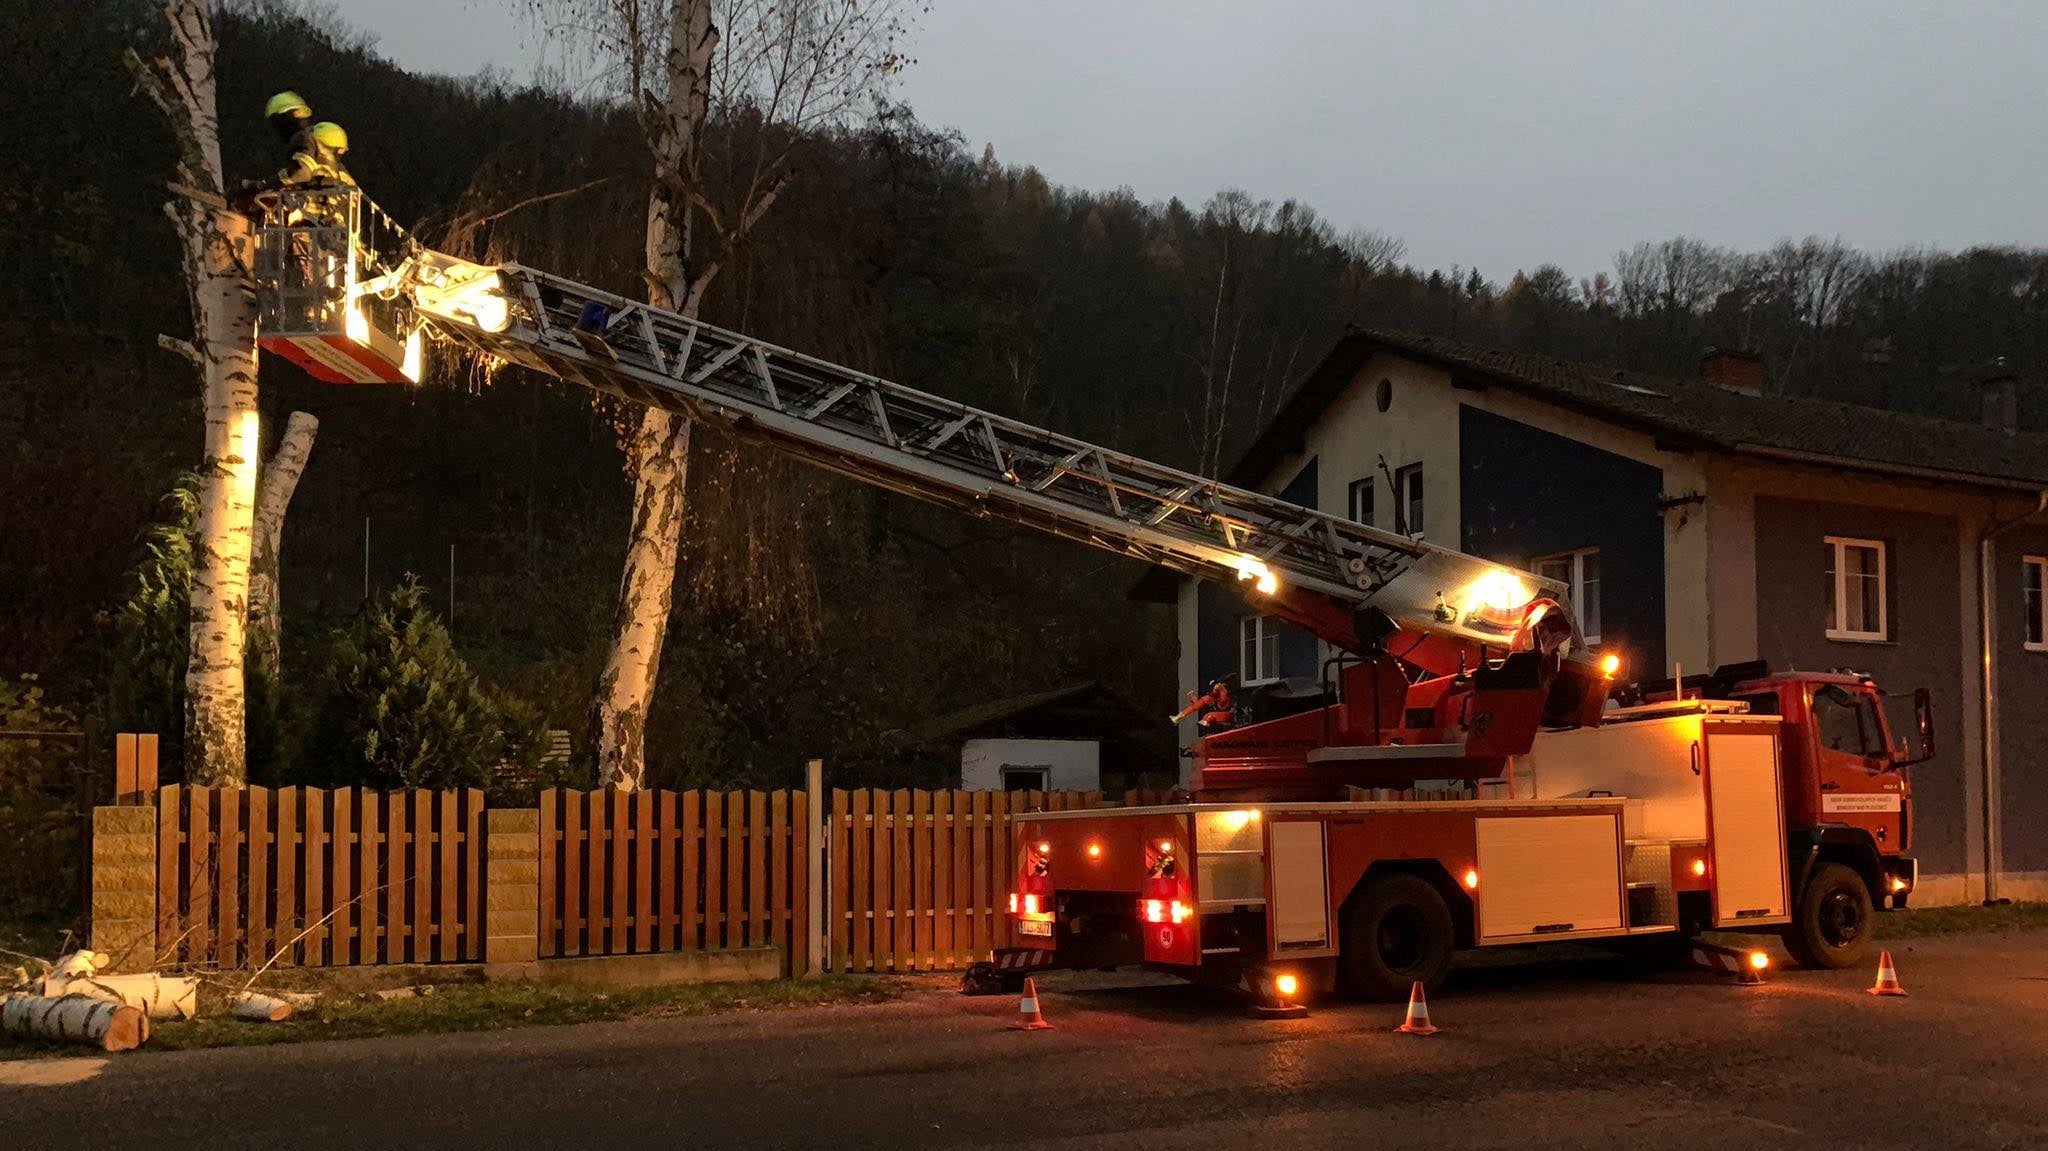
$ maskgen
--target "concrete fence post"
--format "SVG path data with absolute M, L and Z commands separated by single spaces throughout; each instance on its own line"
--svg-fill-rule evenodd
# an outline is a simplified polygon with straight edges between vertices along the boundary
M 806 766 L 807 815 L 809 821 L 807 859 L 807 902 L 810 939 L 806 941 L 807 962 L 805 974 L 813 978 L 824 974 L 827 950 L 831 936 L 825 913 L 825 854 L 829 828 L 829 815 L 825 808 L 822 759 L 811 759 Z
M 115 971 L 147 971 L 156 961 L 158 836 L 157 808 L 153 806 L 96 806 L 93 810 L 90 889 L 90 947 L 115 957 Z
M 532 979 L 539 975 L 539 809 L 486 809 L 485 814 L 485 944 L 483 954 L 486 979 Z

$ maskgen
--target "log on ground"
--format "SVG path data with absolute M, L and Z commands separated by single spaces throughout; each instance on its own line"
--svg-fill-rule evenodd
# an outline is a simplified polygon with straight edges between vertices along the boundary
M 131 1050 L 148 1041 L 151 1021 L 143 1011 L 127 1004 L 81 995 L 57 997 L 20 995 L 0 1003 L 0 1031 L 10 1037 L 89 1045 L 111 1052 Z

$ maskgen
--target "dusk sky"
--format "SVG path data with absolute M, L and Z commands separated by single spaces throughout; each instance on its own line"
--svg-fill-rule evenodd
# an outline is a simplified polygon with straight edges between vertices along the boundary
M 2048 5 L 1990 4 L 1220 4 L 1136 0 L 1108 3 L 935 0 L 915 26 L 911 66 L 897 90 L 925 121 L 958 129 L 976 152 L 988 142 L 1006 163 L 1035 165 L 1054 183 L 1097 189 L 1127 186 L 1147 201 L 1177 196 L 1196 205 L 1224 186 L 1312 205 L 1338 228 L 1373 227 L 1406 241 L 1411 263 L 1476 266 L 1494 280 L 1551 261 L 1579 276 L 1609 267 L 1615 252 L 1637 241 L 1684 234 L 1748 249 L 1814 232 L 1875 251 L 1909 245 L 2048 244 L 2048 132 Z M 338 14 L 375 37 L 383 53 L 408 68 L 467 75 L 489 65 L 521 81 L 563 63 L 515 0 L 346 0 Z

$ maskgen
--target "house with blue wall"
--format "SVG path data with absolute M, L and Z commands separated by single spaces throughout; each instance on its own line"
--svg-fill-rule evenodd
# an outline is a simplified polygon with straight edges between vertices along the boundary
M 1398 332 L 1358 329 L 1341 338 L 1224 478 L 1289 500 L 1548 576 L 1566 585 L 1589 644 L 1621 658 L 1629 676 L 1655 678 L 1762 658 L 1777 667 L 1864 671 L 1904 701 L 1921 685 L 1932 690 L 1941 740 L 1939 757 L 1914 769 L 1914 819 L 1922 902 L 2048 897 L 2048 462 L 2048 437 L 2017 431 L 2014 378 L 1993 372 L 1980 380 L 1985 420 L 1971 423 L 1775 394 L 1757 357 L 1709 350 L 1696 378 L 1665 378 Z M 1314 685 L 1329 654 L 1314 637 L 1257 614 L 1233 589 L 1155 574 L 1138 594 L 1177 605 L 1181 689 L 1229 678 L 1244 694 L 1272 684 Z

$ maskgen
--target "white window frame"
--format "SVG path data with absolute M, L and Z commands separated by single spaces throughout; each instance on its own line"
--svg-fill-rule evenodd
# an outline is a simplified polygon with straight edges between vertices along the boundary
M 1888 550 L 1886 542 L 1882 540 L 1828 535 L 1823 538 L 1830 550 L 1833 574 L 1834 619 L 1838 625 L 1825 630 L 1826 638 L 1834 641 L 1877 643 L 1889 642 L 1889 623 Z M 1850 548 L 1875 550 L 1876 556 L 1878 629 L 1874 631 L 1850 631 L 1839 626 L 1847 617 L 1848 575 L 1845 562 L 1845 551 Z
M 1045 765 L 1014 765 L 1004 764 L 999 769 L 999 786 L 1004 792 L 1017 791 L 1050 790 L 1051 768 Z M 1031 775 L 1036 776 L 1037 784 L 1032 787 L 1013 787 L 1013 778 Z M 1021 778 L 1015 782 L 1024 782 Z
M 1240 618 L 1238 635 L 1239 683 L 1246 688 L 1276 682 L 1281 678 L 1279 667 L 1279 621 L 1260 615 L 1248 615 Z M 1251 644 L 1255 664 L 1263 665 L 1270 650 L 1271 666 L 1246 666 L 1245 655 L 1248 639 Z
M 1354 522 L 1369 526 L 1374 526 L 1376 515 L 1376 495 L 1377 479 L 1370 474 L 1351 482 L 1347 487 L 1347 516 Z M 1365 496 L 1365 515 L 1360 517 L 1361 491 Z
M 2034 652 L 2048 652 L 2048 557 L 2033 555 L 2023 556 L 2022 577 L 2022 603 L 2024 608 L 2027 591 L 2026 577 L 2030 569 L 2038 571 L 2038 580 L 2041 592 L 2032 608 L 2033 618 L 2027 621 L 2030 627 L 2022 633 L 2024 650 Z M 2026 638 L 2037 629 L 2044 639 L 2039 642 Z
M 1396 531 L 1418 540 L 1425 538 L 1428 516 L 1424 464 L 1419 461 L 1397 468 L 1393 475 L 1393 493 Z M 1423 522 L 1420 528 L 1411 521 L 1410 511 L 1415 501 L 1410 496 L 1411 483 L 1422 504 Z
M 1586 608 L 1585 585 L 1585 562 L 1588 557 L 1599 557 L 1598 547 L 1587 547 L 1536 557 L 1531 564 L 1531 570 L 1541 577 L 1545 564 L 1562 562 L 1569 565 L 1565 581 L 1568 586 L 1569 606 L 1575 619 L 1583 629 L 1589 618 Z M 1599 632 L 1583 632 L 1583 639 L 1589 649 L 1596 647 L 1602 642 Z M 1605 572 L 1603 567 L 1600 582 L 1604 584 Z

